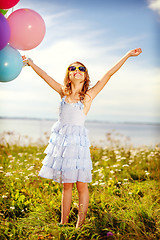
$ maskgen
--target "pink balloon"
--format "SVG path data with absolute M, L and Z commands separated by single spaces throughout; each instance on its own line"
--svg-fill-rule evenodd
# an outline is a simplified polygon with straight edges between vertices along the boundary
M 33 10 L 29 9 L 19 9 L 15 11 L 14 11 L 7 19 L 10 26 L 11 34 L 9 42 L 11 46 L 12 46 L 17 49 L 24 50 L 28 50 L 32 49 L 36 47 L 40 44 L 44 37 L 46 32 L 45 23 L 43 19 L 38 13 Z
M 0 9 L 7 9 L 11 8 L 17 4 L 20 0 L 0 0 Z

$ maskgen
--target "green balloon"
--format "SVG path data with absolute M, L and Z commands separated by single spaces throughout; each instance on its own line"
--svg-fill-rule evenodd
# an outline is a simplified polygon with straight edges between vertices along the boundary
M 7 10 L 0 9 L 0 13 L 2 13 L 4 15 L 9 11 Z

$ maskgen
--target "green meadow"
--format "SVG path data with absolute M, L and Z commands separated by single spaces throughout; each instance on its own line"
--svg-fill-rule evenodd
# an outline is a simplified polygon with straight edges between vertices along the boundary
M 78 196 L 76 188 L 73 189 L 73 194 L 71 210 L 68 225 L 61 227 L 56 224 L 60 222 L 62 185 L 55 183 L 51 180 L 45 179 L 38 177 L 38 173 L 42 165 L 42 161 L 45 155 L 43 152 L 46 147 L 44 144 L 32 144 L 25 146 L 21 146 L 17 143 L 8 144 L 1 136 L 0 155 L 0 187 L 1 192 L 0 201 L 0 240 L 8 239 L 12 240 L 25 239 L 33 240 L 46 239 L 54 239 L 58 240 L 69 239 L 90 239 L 94 240 L 98 239 L 137 240 L 156 240 L 160 239 L 160 196 L 159 192 L 160 188 L 160 148 L 158 145 L 153 147 L 145 146 L 140 147 L 124 146 L 114 141 L 110 141 L 105 148 L 91 146 L 91 153 L 93 164 L 93 181 L 89 185 L 90 197 L 89 208 L 84 226 L 80 229 L 75 229 L 75 225 L 77 220 L 78 206 Z

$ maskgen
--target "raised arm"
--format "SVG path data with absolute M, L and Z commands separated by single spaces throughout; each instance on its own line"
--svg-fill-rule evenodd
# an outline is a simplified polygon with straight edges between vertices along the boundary
M 117 72 L 119 70 L 129 57 L 133 56 L 137 56 L 142 52 L 141 48 L 137 48 L 133 50 L 131 50 L 123 57 L 108 71 L 107 72 L 92 88 L 88 91 L 88 93 L 91 97 L 93 100 L 97 95 L 101 90 L 102 90 L 109 80 L 113 74 Z
M 47 84 L 62 96 L 63 95 L 62 86 L 61 84 L 57 82 L 52 78 L 44 71 L 35 64 L 33 62 L 31 59 L 26 59 L 26 57 L 24 56 L 22 57 L 24 62 L 28 64 L 30 66 L 31 66 L 34 71 L 43 79 L 44 79 Z

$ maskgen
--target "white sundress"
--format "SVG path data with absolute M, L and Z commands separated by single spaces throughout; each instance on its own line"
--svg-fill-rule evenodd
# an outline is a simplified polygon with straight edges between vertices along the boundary
M 48 145 L 44 152 L 47 154 L 42 162 L 43 165 L 39 173 L 39 176 L 45 178 L 52 179 L 56 182 L 63 183 L 85 182 L 91 182 L 92 180 L 91 169 L 92 171 L 92 163 L 90 153 L 90 142 L 88 138 L 88 130 L 84 126 L 86 116 L 83 111 L 84 106 L 82 102 L 72 103 L 67 103 L 65 100 L 66 96 L 62 98 L 60 106 L 59 116 L 59 120 L 52 126 L 51 134 Z

